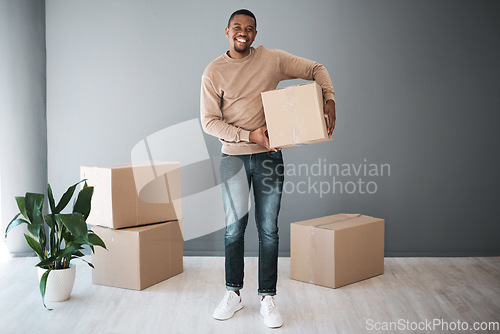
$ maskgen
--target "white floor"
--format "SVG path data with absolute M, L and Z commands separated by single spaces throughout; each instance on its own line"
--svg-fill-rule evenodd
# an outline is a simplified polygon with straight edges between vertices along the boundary
M 77 260 L 77 276 L 72 296 L 67 302 L 48 303 L 54 310 L 49 312 L 42 307 L 34 265 L 38 261 L 34 258 L 16 258 L 2 261 L 0 267 L 0 333 L 223 333 L 390 333 L 500 333 L 500 330 L 447 330 L 440 325 L 429 331 L 429 323 L 441 321 L 451 328 L 478 323 L 484 327 L 498 325 L 500 318 L 500 257 L 480 258 L 386 258 L 384 275 L 336 289 L 330 289 L 289 279 L 289 258 L 280 258 L 277 303 L 284 319 L 283 328 L 272 330 L 264 326 L 259 311 L 259 299 L 257 295 L 257 258 L 246 258 L 245 286 L 241 293 L 245 307 L 228 321 L 216 321 L 210 316 L 224 293 L 224 259 L 220 257 L 184 257 L 184 272 L 142 291 L 136 291 L 92 285 L 90 267 Z M 393 325 L 407 330 L 384 330 L 383 326 Z M 424 326 L 428 326 L 420 330 L 409 330 L 418 326 Z

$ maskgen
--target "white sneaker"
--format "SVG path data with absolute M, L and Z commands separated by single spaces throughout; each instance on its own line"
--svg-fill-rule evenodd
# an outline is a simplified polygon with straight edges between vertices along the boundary
M 273 296 L 268 295 L 261 301 L 260 314 L 264 317 L 264 321 L 265 325 L 271 328 L 277 328 L 283 326 L 283 321 L 279 311 L 276 306 Z
M 236 311 L 240 310 L 243 306 L 242 301 L 240 296 L 233 291 L 226 291 L 225 295 L 220 303 L 213 313 L 213 317 L 218 320 L 226 320 L 230 318 L 234 315 Z

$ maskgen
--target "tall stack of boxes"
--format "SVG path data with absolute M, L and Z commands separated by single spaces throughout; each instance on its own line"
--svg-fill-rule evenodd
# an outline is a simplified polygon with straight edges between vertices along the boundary
M 92 230 L 104 240 L 108 250 L 96 247 L 92 260 L 94 267 L 92 278 L 94 284 L 138 290 L 143 289 L 183 272 L 183 248 L 180 173 L 180 162 L 146 162 L 144 163 L 103 165 L 90 167 L 81 166 L 81 177 L 87 180 L 88 185 L 94 187 L 94 193 L 91 204 L 91 212 L 87 220 L 88 224 L 93 225 Z

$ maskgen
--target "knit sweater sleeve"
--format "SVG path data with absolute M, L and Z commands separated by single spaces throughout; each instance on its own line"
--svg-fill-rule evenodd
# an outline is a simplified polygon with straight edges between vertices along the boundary
M 334 89 L 328 72 L 324 66 L 313 61 L 304 58 L 298 57 L 281 50 L 276 50 L 279 60 L 280 80 L 294 79 L 298 78 L 306 80 L 315 80 L 320 86 L 322 88 L 324 99 L 327 100 L 331 99 L 335 101 L 334 93 Z
M 218 93 L 209 77 L 203 75 L 202 78 L 200 104 L 200 109 L 202 128 L 206 133 L 214 136 L 229 142 L 239 142 L 244 141 L 249 142 L 250 131 L 245 130 L 226 123 L 222 118 L 221 110 L 222 98 L 221 94 Z

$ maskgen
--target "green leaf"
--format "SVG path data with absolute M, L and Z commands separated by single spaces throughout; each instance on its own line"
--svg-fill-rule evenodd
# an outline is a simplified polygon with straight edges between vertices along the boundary
M 50 232 L 49 240 L 50 250 L 50 254 L 52 255 L 57 252 L 56 245 L 56 234 L 54 229 L 51 229 Z
M 5 238 L 7 238 L 7 235 L 10 230 L 15 227 L 21 224 L 26 223 L 24 224 L 29 224 L 29 222 L 21 218 L 18 218 L 18 216 L 22 213 L 19 213 L 11 220 L 6 229 L 5 234 Z
M 90 212 L 91 208 L 91 199 L 93 194 L 94 188 L 92 187 L 84 187 L 79 193 L 73 209 L 73 212 L 78 212 L 82 214 L 86 220 Z
M 28 220 L 32 223 L 39 224 L 44 224 L 40 220 L 42 217 L 42 210 L 44 199 L 44 195 L 37 193 L 26 193 L 25 200 L 25 204 L 26 212 L 28 216 Z
M 64 226 L 77 238 L 81 238 L 86 241 L 88 241 L 87 230 L 87 226 L 85 222 L 84 217 L 79 213 L 74 213 L 70 214 L 56 214 L 55 217 L 56 221 Z
M 44 258 L 44 256 L 41 245 L 34 239 L 30 236 L 26 234 L 24 234 L 26 240 L 28 244 L 37 254 L 42 261 Z
M 43 229 L 43 225 L 39 224 L 28 224 L 27 229 L 30 234 L 31 237 L 39 243 L 40 243 L 41 231 Z
M 42 248 L 43 249 L 47 249 L 47 241 L 46 234 L 45 225 L 41 225 L 40 234 L 39 232 L 40 239 L 39 237 L 39 242 Z
M 45 308 L 50 311 L 53 309 L 48 308 L 45 303 L 44 298 L 45 298 L 46 288 L 48 276 L 51 271 L 51 269 L 47 269 L 42 276 L 40 280 L 40 290 L 42 298 L 42 302 Z
M 103 240 L 96 234 L 92 232 L 88 233 L 88 239 L 90 244 L 94 246 L 99 246 L 105 249 L 107 249 L 105 244 Z
M 68 255 L 72 255 L 79 251 L 82 247 L 80 246 L 82 245 L 77 243 L 73 243 L 64 248 L 60 254 L 58 254 L 57 258 L 61 258 L 66 256 Z
M 33 216 L 33 220 L 31 222 L 34 224 L 40 225 L 44 225 L 44 221 L 42 211 L 36 211 L 38 212 L 34 212 Z
M 31 237 L 39 244 L 42 251 L 47 248 L 46 245 L 46 239 L 45 226 L 41 224 L 28 224 L 27 229 Z
M 48 215 L 44 215 L 44 220 L 47 225 L 48 225 L 51 230 L 55 229 L 54 228 L 54 225 L 55 223 L 53 219 L 52 215 L 46 214 Z
M 71 241 L 71 242 L 80 244 L 81 245 L 89 244 L 89 243 L 88 239 L 81 238 L 77 238 Z
M 54 266 L 54 262 L 56 261 L 56 257 L 55 256 L 51 256 L 51 257 L 45 259 L 36 264 L 35 266 L 43 268 L 47 268 L 46 267 L 51 265 Z
M 80 257 L 76 256 L 72 256 L 71 259 L 79 259 L 87 263 L 91 268 L 95 269 L 92 263 L 91 263 Z
M 87 240 L 81 239 L 83 238 L 79 238 L 74 240 L 71 242 L 77 243 L 81 245 L 88 245 L 91 249 L 93 254 L 94 252 L 94 247 L 92 243 Z
M 67 190 L 63 195 L 61 198 L 61 199 L 54 210 L 53 213 L 56 214 L 60 213 L 67 205 L 71 199 L 73 195 L 77 185 L 83 181 L 84 180 L 82 180 L 67 189 Z
M 74 241 L 71 239 L 74 239 L 71 234 L 72 233 L 68 232 L 67 228 L 62 225 L 63 229 L 62 233 L 61 234 L 61 238 L 65 240 L 65 242 L 69 243 L 70 241 Z
M 16 202 L 20 212 L 26 219 L 29 219 L 26 211 L 25 204 L 25 198 L 23 197 L 15 197 Z
M 55 203 L 51 187 L 49 183 L 47 185 L 47 190 L 49 205 L 51 209 L 51 212 L 54 213 L 55 209 Z

